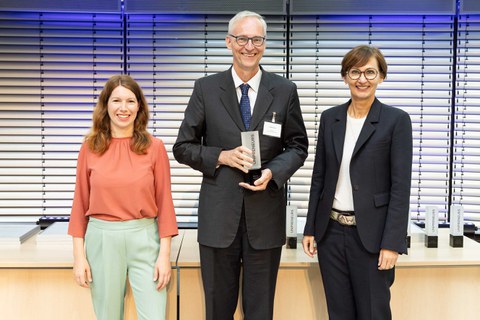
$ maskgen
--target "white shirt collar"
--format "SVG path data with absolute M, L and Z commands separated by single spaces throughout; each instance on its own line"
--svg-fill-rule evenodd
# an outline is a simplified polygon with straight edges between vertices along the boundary
M 258 93 L 260 83 L 262 74 L 262 70 L 259 68 L 258 72 L 247 82 L 252 90 Z M 232 72 L 232 77 L 234 82 L 235 88 L 237 88 L 242 84 L 244 83 L 240 78 L 233 67 L 231 68 Z

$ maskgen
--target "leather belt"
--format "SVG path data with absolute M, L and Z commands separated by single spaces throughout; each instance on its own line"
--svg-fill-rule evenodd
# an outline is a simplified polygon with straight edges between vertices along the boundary
M 330 213 L 330 217 L 331 219 L 336 221 L 343 225 L 350 226 L 355 226 L 356 224 L 356 220 L 355 215 L 351 215 L 345 214 L 340 213 L 333 210 Z

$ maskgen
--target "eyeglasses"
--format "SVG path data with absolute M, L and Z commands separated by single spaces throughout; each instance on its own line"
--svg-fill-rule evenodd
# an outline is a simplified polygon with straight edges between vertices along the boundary
M 237 44 L 241 46 L 245 46 L 251 39 L 252 44 L 257 47 L 258 47 L 262 46 L 265 40 L 265 37 L 258 36 L 252 37 L 240 36 L 236 36 L 229 34 L 228 36 L 235 38 Z
M 350 69 L 347 73 L 348 77 L 353 80 L 358 80 L 361 76 L 363 74 L 367 80 L 374 80 L 377 76 L 379 72 L 375 69 L 371 68 L 369 68 L 364 71 L 360 71 L 359 69 Z

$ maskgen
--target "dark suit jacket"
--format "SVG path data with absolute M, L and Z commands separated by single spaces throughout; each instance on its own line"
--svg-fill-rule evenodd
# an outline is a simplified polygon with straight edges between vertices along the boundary
M 237 185 L 244 180 L 244 173 L 239 170 L 226 166 L 217 167 L 217 161 L 221 151 L 235 148 L 241 145 L 241 132 L 246 131 L 241 116 L 238 99 L 230 69 L 223 72 L 197 80 L 184 117 L 173 151 L 176 160 L 203 173 L 198 212 L 198 243 L 208 246 L 221 248 L 228 247 L 234 239 L 238 229 L 243 204 L 245 208 L 245 216 L 249 241 L 255 249 L 267 249 L 282 246 L 285 242 L 286 207 L 284 185 L 297 169 L 302 166 L 307 156 L 308 142 L 295 84 L 280 76 L 262 70 L 262 76 L 249 130 L 259 130 L 262 168 L 268 168 L 272 171 L 273 177 L 265 191 L 253 192 Z M 263 135 L 264 121 L 272 121 L 272 112 L 276 112 L 276 123 L 282 123 L 281 139 Z
M 358 233 L 365 248 L 372 253 L 378 253 L 381 248 L 393 250 L 402 253 L 406 253 L 406 238 L 409 210 L 412 160 L 412 130 L 410 116 L 400 109 L 388 106 L 375 99 L 368 114 L 354 149 L 350 165 L 350 172 Z M 304 234 L 315 236 L 316 241 L 321 241 L 326 231 L 334 198 L 342 156 L 345 137 L 347 109 L 350 102 L 324 111 L 321 116 L 310 194 L 308 213 Z

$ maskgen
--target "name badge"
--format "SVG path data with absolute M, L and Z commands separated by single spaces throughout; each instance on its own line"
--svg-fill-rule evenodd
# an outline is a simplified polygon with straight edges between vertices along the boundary
M 263 131 L 263 135 L 279 138 L 281 137 L 282 124 L 265 121 L 264 124 Z

